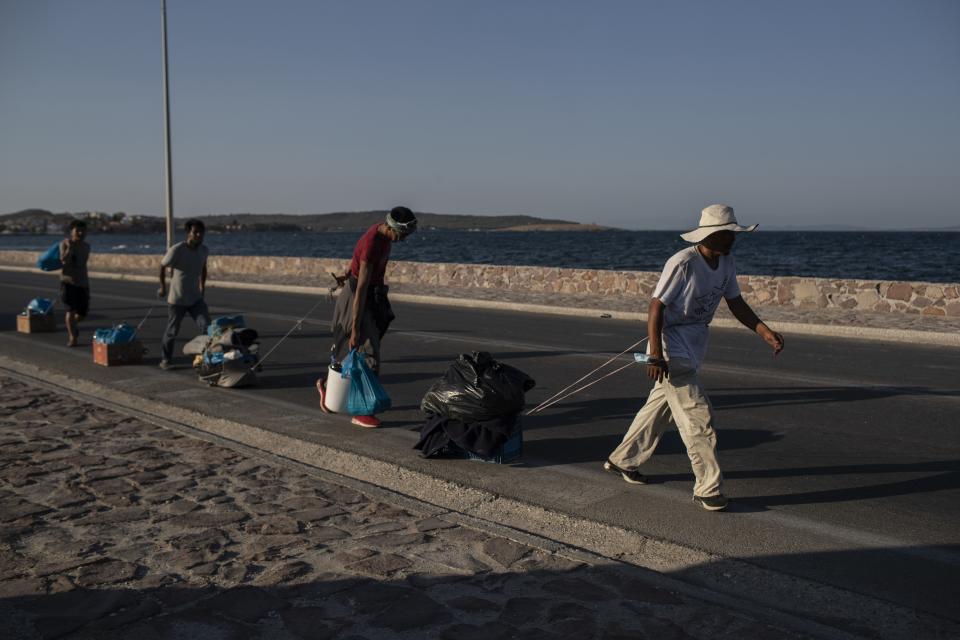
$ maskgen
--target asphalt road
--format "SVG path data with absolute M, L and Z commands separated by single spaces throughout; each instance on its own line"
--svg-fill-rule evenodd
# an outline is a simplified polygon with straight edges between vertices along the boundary
M 456 461 L 419 461 L 412 451 L 421 395 L 458 353 L 482 349 L 530 374 L 539 384 L 527 397 L 532 407 L 646 334 L 645 329 L 631 322 L 394 303 L 398 318 L 385 341 L 382 379 L 395 403 L 381 430 L 363 430 L 318 412 L 314 383 L 327 358 L 332 302 L 323 302 L 307 323 L 270 355 L 256 389 L 224 390 L 224 411 L 242 406 L 248 415 L 280 416 L 283 406 L 312 411 L 324 431 L 368 449 L 457 476 L 521 499 L 637 530 L 645 534 L 877 597 L 956 620 L 960 561 L 960 349 L 786 335 L 786 351 L 774 360 L 764 342 L 746 330 L 714 329 L 702 378 L 717 410 L 720 457 L 732 506 L 725 514 L 706 513 L 691 504 L 692 472 L 677 433 L 668 434 L 645 471 L 655 484 L 633 487 L 602 471 L 601 462 L 617 444 L 651 385 L 635 366 L 525 421 L 524 464 L 508 468 Z M 14 333 L 14 315 L 35 295 L 52 295 L 54 277 L 0 271 L 0 351 L 18 359 L 30 359 L 77 376 L 112 380 L 139 389 L 167 387 L 165 398 L 176 404 L 196 382 L 188 366 L 166 373 L 152 367 L 128 368 L 121 374 L 90 365 L 88 348 L 68 350 L 63 333 L 26 336 Z M 92 328 L 123 320 L 136 324 L 152 304 L 159 304 L 140 334 L 152 351 L 145 364 L 156 364 L 166 307 L 156 301 L 152 284 L 100 280 L 93 283 L 92 315 L 84 325 L 83 345 L 88 345 Z M 243 312 L 269 349 L 316 300 L 309 296 L 212 288 L 207 297 L 214 314 Z M 193 337 L 186 321 L 182 337 Z

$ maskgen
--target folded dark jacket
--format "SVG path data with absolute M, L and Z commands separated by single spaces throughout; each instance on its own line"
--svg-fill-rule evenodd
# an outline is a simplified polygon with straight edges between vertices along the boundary
M 491 457 L 510 437 L 519 419 L 517 415 L 502 416 L 490 420 L 468 423 L 445 417 L 430 414 L 421 429 L 420 439 L 414 448 L 420 450 L 423 457 L 430 457 L 441 452 L 452 444 L 466 451 L 485 457 Z

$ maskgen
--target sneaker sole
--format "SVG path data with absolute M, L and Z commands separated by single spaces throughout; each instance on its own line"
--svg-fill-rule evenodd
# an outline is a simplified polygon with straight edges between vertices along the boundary
M 718 506 L 709 506 L 701 501 L 695 499 L 694 502 L 704 509 L 710 511 L 722 511 L 726 509 L 728 505 Z
M 362 427 L 363 428 L 376 428 L 380 427 L 380 424 L 371 425 L 369 424 L 365 424 L 351 419 L 351 424 Z
M 614 474 L 619 474 L 626 483 L 637 485 L 643 485 L 647 482 L 637 481 L 629 478 L 628 476 L 618 469 L 614 468 L 609 462 L 604 462 L 603 468 L 607 471 Z

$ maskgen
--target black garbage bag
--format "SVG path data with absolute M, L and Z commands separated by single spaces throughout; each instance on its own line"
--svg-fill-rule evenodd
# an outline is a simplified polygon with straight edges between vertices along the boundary
M 535 386 L 535 381 L 525 373 L 511 366 L 498 362 L 487 352 L 475 352 L 471 354 L 460 354 L 455 362 L 450 365 L 444 376 L 433 384 L 422 399 L 421 409 L 424 413 L 442 416 L 468 423 L 480 422 L 515 414 L 521 411 L 525 403 L 524 393 Z

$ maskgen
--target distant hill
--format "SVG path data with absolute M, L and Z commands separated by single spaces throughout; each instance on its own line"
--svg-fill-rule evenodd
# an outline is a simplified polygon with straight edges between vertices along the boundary
M 129 215 L 124 212 L 107 213 L 99 212 L 55 213 L 40 209 L 27 209 L 21 211 L 0 215 L 0 233 L 9 234 L 21 233 L 42 234 L 63 234 L 72 220 L 81 219 L 87 222 L 88 228 L 99 233 L 119 232 L 124 233 L 158 232 L 164 230 L 164 221 L 160 218 L 136 215 Z
M 211 230 L 256 230 L 260 229 L 281 230 L 286 229 L 312 231 L 361 231 L 375 223 L 383 221 L 387 213 L 386 210 L 297 215 L 285 214 L 239 214 L 206 216 L 202 218 Z M 581 230 L 595 229 L 596 225 L 581 225 L 580 223 L 522 215 L 493 216 L 443 214 L 416 212 L 420 229 L 465 230 L 551 230 L 561 228 L 565 230 Z
M 222 232 L 267 230 L 274 231 L 361 231 L 373 224 L 384 220 L 387 210 L 377 211 L 343 212 L 304 215 L 244 213 L 223 215 L 195 216 L 205 222 L 208 230 Z M 155 232 L 164 228 L 163 218 L 148 216 L 129 216 L 122 212 L 111 214 L 92 212 L 54 214 L 42 209 L 29 209 L 0 216 L 0 233 L 60 233 L 73 218 L 84 218 L 94 230 L 110 232 Z M 592 231 L 608 228 L 595 225 L 521 215 L 506 215 L 492 216 L 439 214 L 417 212 L 420 229 L 502 231 L 554 231 L 559 230 Z M 180 227 L 186 218 L 176 218 L 176 225 Z
M 812 225 L 805 226 L 799 225 L 765 225 L 761 224 L 759 230 L 776 231 L 809 231 L 832 232 L 861 231 L 871 231 L 869 229 L 852 225 L 834 224 Z

